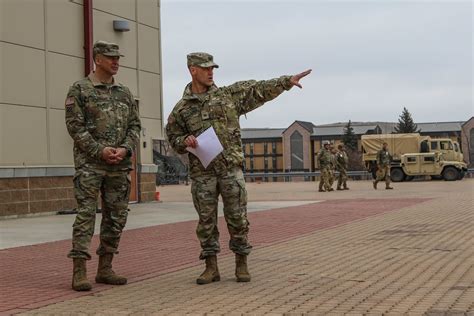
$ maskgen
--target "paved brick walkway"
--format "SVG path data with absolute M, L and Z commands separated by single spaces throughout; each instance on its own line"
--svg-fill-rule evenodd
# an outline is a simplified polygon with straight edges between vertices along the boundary
M 95 285 L 93 293 L 74 293 L 70 289 L 71 262 L 65 256 L 69 248 L 70 241 L 63 241 L 9 249 L 0 251 L 0 293 L 1 297 L 0 310 L 5 314 L 20 313 L 44 315 L 96 314 L 103 315 L 181 315 L 185 314 L 230 315 L 252 314 L 287 315 L 474 315 L 474 216 L 472 182 L 467 182 L 468 186 L 455 186 L 443 190 L 444 183 L 430 183 L 434 191 L 444 193 L 435 198 L 413 190 L 407 199 L 403 197 L 403 192 L 376 192 L 377 196 L 384 193 L 384 198 L 333 199 L 320 203 L 251 213 L 251 240 L 255 248 L 249 260 L 253 281 L 249 283 L 235 283 L 233 274 L 234 261 L 226 246 L 227 234 L 222 234 L 223 253 L 218 257 L 222 281 L 200 287 L 193 282 L 202 270 L 202 263 L 197 260 L 199 247 L 194 236 L 195 222 L 191 221 L 130 230 L 125 233 L 116 265 L 116 270 L 130 277 L 130 284 L 122 287 Z M 226 231 L 222 219 L 220 230 Z M 96 267 L 96 259 L 89 266 Z M 88 277 L 93 278 L 92 268 Z

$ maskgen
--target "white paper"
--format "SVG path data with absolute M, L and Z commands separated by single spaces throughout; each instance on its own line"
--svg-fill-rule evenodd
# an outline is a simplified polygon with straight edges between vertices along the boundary
M 223 147 L 218 138 L 213 127 L 212 126 L 206 130 L 197 137 L 196 137 L 198 144 L 196 148 L 188 147 L 186 149 L 193 154 L 198 157 L 205 169 L 215 157 L 223 151 Z

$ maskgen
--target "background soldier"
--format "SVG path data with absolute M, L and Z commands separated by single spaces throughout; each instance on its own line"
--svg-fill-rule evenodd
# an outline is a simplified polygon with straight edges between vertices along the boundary
M 377 154 L 377 167 L 378 169 L 376 175 L 377 175 L 376 179 L 373 183 L 374 190 L 375 189 L 377 189 L 377 183 L 380 181 L 384 180 L 386 184 L 386 189 L 393 189 L 390 185 L 390 163 L 392 159 L 391 155 L 388 151 L 388 145 L 385 141 L 382 148 Z
M 118 45 L 101 41 L 94 43 L 93 54 L 96 70 L 87 77 L 74 83 L 69 90 L 65 104 L 67 129 L 74 141 L 74 160 L 75 164 L 74 191 L 77 204 L 77 214 L 73 227 L 72 249 L 68 255 L 73 261 L 74 266 L 73 273 L 72 288 L 77 291 L 91 290 L 91 286 L 86 275 L 86 260 L 90 260 L 89 247 L 93 235 L 99 191 L 102 198 L 102 218 L 100 236 L 100 245 L 97 251 L 99 258 L 99 266 L 95 281 L 99 283 L 121 285 L 127 282 L 126 278 L 115 274 L 112 268 L 112 259 L 118 248 L 121 234 L 127 220 L 130 185 L 131 156 L 134 145 L 138 141 L 141 128 L 137 106 L 133 96 L 128 88 L 115 82 L 113 76 L 118 72 L 120 55 Z
M 330 141 L 323 141 L 323 146 L 317 156 L 318 165 L 320 170 L 319 192 L 332 191 L 333 190 L 329 183 L 330 179 L 330 166 L 331 160 L 330 145 Z
M 194 205 L 199 216 L 199 222 L 196 232 L 202 248 L 200 258 L 206 262 L 206 270 L 195 280 L 199 284 L 205 284 L 220 280 L 216 255 L 220 252 L 219 235 L 217 224 L 218 196 L 221 195 L 224 205 L 224 214 L 230 236 L 229 248 L 236 254 L 236 277 L 238 282 L 249 282 L 250 276 L 247 266 L 247 256 L 252 250 L 247 238 L 249 224 L 247 218 L 247 194 L 242 170 L 243 158 L 239 117 L 255 109 L 296 85 L 301 88 L 299 80 L 309 74 L 311 70 L 292 76 L 283 76 L 279 78 L 265 81 L 241 81 L 226 87 L 217 88 L 213 80 L 213 70 L 219 67 L 213 60 L 213 56 L 206 53 L 192 53 L 187 56 L 187 64 L 193 81 L 186 86 L 183 97 L 176 105 L 169 116 L 166 131 L 168 139 L 174 150 L 181 154 L 187 153 L 186 147 L 196 148 L 198 145 L 196 137 L 208 128 L 213 127 L 224 149 L 211 163 L 206 169 L 195 155 L 189 153 L 190 174 L 192 181 L 191 189 Z
M 336 169 L 339 173 L 337 186 L 337 190 L 350 190 L 347 186 L 347 174 L 348 160 L 348 156 L 342 144 L 338 144 L 338 151 L 336 154 Z
M 331 191 L 333 191 L 333 185 L 335 181 L 336 160 L 336 155 L 337 151 L 331 143 L 330 148 L 330 158 L 331 156 L 330 163 L 329 184 L 331 188 Z

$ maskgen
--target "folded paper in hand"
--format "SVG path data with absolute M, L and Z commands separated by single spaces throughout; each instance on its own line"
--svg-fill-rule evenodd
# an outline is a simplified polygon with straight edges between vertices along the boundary
M 223 151 L 223 147 L 218 138 L 213 127 L 212 126 L 206 130 L 197 137 L 196 137 L 198 144 L 196 148 L 187 147 L 186 149 L 193 154 L 198 157 L 205 169 L 210 163 L 217 155 Z

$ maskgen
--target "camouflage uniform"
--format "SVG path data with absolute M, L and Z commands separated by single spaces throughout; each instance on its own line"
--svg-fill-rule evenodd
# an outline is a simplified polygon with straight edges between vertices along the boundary
M 330 161 L 329 184 L 330 188 L 332 188 L 335 180 L 336 160 L 335 152 L 332 149 L 330 152 Z
M 339 173 L 338 180 L 337 188 L 341 190 L 341 185 L 342 186 L 347 189 L 347 173 L 348 161 L 348 157 L 347 153 L 343 150 L 339 150 L 336 154 L 336 169 Z
M 377 183 L 380 181 L 385 181 L 386 185 L 386 188 L 389 188 L 390 182 L 390 168 L 391 156 L 389 152 L 383 149 L 377 152 L 377 163 L 378 169 L 376 173 L 376 179 L 374 182 L 374 187 L 376 188 Z
M 318 154 L 317 157 L 318 164 L 320 171 L 319 191 L 323 191 L 323 189 L 327 191 L 331 190 L 330 180 L 331 166 L 331 154 L 329 150 L 323 147 Z
M 291 76 L 283 76 L 276 79 L 261 81 L 241 81 L 226 87 L 217 88 L 214 84 L 205 94 L 192 94 L 191 83 L 186 86 L 182 99 L 178 102 L 169 116 L 166 131 L 169 142 L 174 150 L 181 154 L 187 153 L 186 146 L 184 142 L 187 136 L 192 135 L 197 136 L 208 128 L 213 127 L 224 149 L 205 169 L 197 157 L 189 152 L 190 175 L 192 182 L 191 189 L 195 208 L 199 216 L 199 221 L 196 232 L 202 248 L 200 259 L 204 259 L 220 252 L 219 236 L 217 225 L 217 218 L 218 196 L 221 195 L 224 203 L 224 214 L 230 236 L 229 247 L 233 252 L 244 256 L 249 254 L 252 248 L 247 239 L 249 223 L 247 217 L 247 194 L 242 169 L 244 157 L 242 150 L 241 136 L 239 117 L 259 107 L 292 87 L 290 80 Z M 209 66 L 217 67 L 213 62 Z
M 139 138 L 140 122 L 137 105 L 131 93 L 127 87 L 116 83 L 104 84 L 99 81 L 93 73 L 87 77 L 74 83 L 68 92 L 65 106 L 66 112 L 66 123 L 68 131 L 74 141 L 74 160 L 76 172 L 73 180 L 75 197 L 78 205 L 76 218 L 73 227 L 72 249 L 67 257 L 90 259 L 89 246 L 93 235 L 99 192 L 102 198 L 102 217 L 100 237 L 100 244 L 96 254 L 116 253 L 121 235 L 127 219 L 130 184 L 131 157 L 133 148 Z M 127 151 L 127 155 L 120 163 L 115 165 L 108 164 L 101 158 L 104 147 L 124 147 Z

